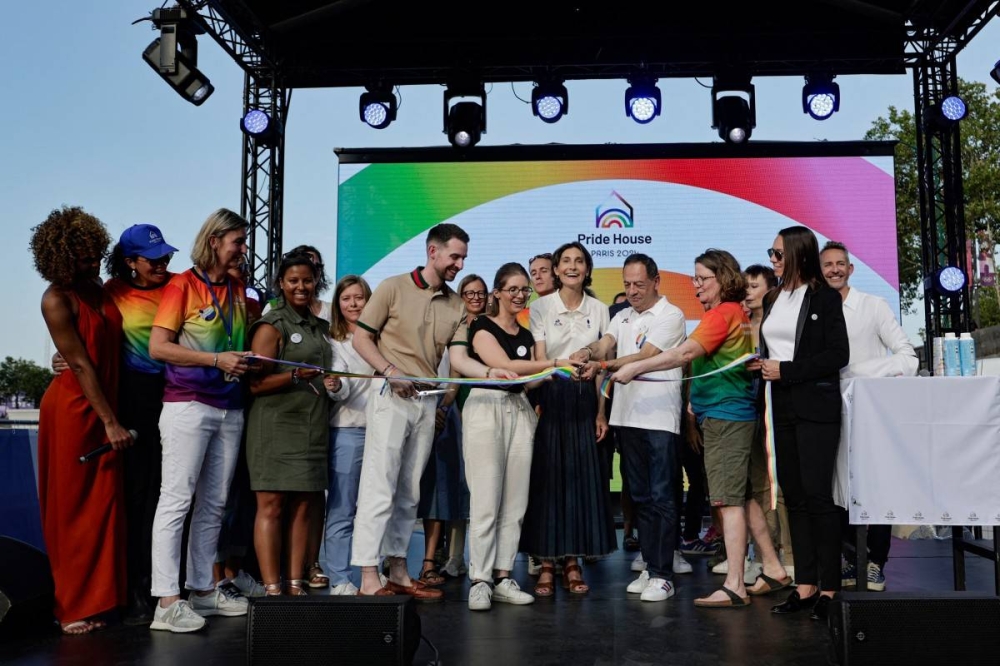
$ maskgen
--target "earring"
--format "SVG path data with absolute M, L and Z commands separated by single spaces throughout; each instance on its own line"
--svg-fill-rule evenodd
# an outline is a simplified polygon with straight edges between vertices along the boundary
M 134 280 L 137 276 L 137 271 L 134 269 L 132 269 L 131 272 L 131 276 Z

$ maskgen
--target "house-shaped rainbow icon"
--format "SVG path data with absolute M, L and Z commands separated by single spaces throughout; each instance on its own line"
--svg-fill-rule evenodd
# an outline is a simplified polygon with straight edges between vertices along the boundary
M 624 228 L 630 228 L 634 226 L 632 206 L 616 191 L 612 191 L 608 197 L 596 208 L 596 228 L 609 228 L 613 227 Z

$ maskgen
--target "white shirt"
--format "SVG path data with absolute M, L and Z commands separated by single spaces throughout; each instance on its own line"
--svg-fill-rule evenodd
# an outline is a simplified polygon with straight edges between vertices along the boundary
M 670 370 L 647 373 L 648 377 L 675 380 L 661 383 L 634 381 L 624 385 L 614 384 L 614 397 L 610 420 L 610 425 L 680 433 L 680 420 L 682 404 L 682 367 Z M 618 358 L 638 353 L 647 342 L 661 351 L 678 346 L 686 340 L 684 313 L 661 295 L 659 299 L 651 308 L 639 314 L 631 306 L 619 312 L 610 323 L 607 334 L 615 338 Z
M 803 284 L 790 292 L 782 289 L 779 293 L 766 319 L 762 325 L 761 330 L 767 345 L 769 359 L 781 361 L 794 361 L 796 328 L 807 285 Z
M 585 294 L 579 307 L 575 310 L 568 310 L 557 291 L 535 301 L 531 306 L 530 319 L 530 330 L 536 342 L 543 341 L 546 346 L 546 355 L 548 359 L 566 358 L 583 347 L 600 339 L 607 330 L 609 322 L 608 307 L 598 300 Z
M 330 423 L 331 427 L 366 427 L 366 410 L 368 390 L 371 380 L 364 379 L 342 378 L 342 382 L 347 388 L 347 398 L 335 402 L 331 412 Z M 331 340 L 334 356 L 334 368 L 357 374 L 373 374 L 374 371 L 353 348 L 352 340 L 353 334 L 349 333 L 344 341 Z
M 919 364 L 913 346 L 884 299 L 849 288 L 848 295 L 844 302 L 844 312 L 850 347 L 849 365 L 841 370 L 841 378 L 869 377 L 916 376 Z

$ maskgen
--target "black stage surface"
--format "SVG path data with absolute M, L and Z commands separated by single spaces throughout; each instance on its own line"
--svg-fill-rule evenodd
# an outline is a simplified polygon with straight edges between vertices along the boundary
M 695 609 L 691 600 L 712 591 L 724 578 L 707 571 L 704 558 L 688 557 L 695 569 L 693 574 L 677 576 L 677 595 L 663 603 L 644 603 L 623 589 L 635 576 L 628 568 L 633 554 L 618 551 L 599 563 L 585 566 L 584 576 L 592 588 L 589 596 L 572 595 L 557 585 L 555 596 L 524 607 L 496 604 L 490 612 L 470 612 L 466 606 L 469 584 L 466 579 L 449 581 L 445 586 L 446 602 L 418 606 L 425 636 L 437 647 L 443 666 L 478 664 L 526 664 L 543 666 L 560 664 L 645 666 L 654 664 L 713 665 L 719 664 L 812 666 L 828 663 L 829 636 L 826 626 L 809 620 L 808 614 L 778 617 L 769 612 L 770 606 L 784 598 L 784 592 L 755 599 L 750 609 Z M 61 637 L 56 629 L 0 644 L 0 663 L 20 666 L 50 664 L 92 666 L 137 664 L 152 665 L 245 665 L 245 618 L 210 618 L 207 630 L 182 636 L 113 624 L 106 630 L 85 636 Z M 894 540 L 887 572 L 887 589 L 894 591 L 948 591 L 952 589 L 951 540 Z M 992 563 L 982 557 L 966 556 L 968 590 L 993 594 Z M 526 574 L 526 560 L 520 558 L 513 572 L 526 590 L 534 581 Z M 422 534 L 417 533 L 411 545 L 411 563 L 419 563 L 423 547 Z M 422 666 L 435 656 L 423 643 L 414 663 Z M 927 641 L 948 640 L 943 636 L 927 636 Z

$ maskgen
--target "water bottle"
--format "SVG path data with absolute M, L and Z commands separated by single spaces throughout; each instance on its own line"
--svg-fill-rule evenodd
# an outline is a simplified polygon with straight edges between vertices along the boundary
M 945 376 L 951 377 L 962 376 L 961 360 L 959 350 L 959 340 L 953 332 L 949 332 L 944 334 L 944 364 Z
M 970 332 L 962 332 L 959 341 L 959 349 L 961 373 L 962 376 L 976 376 L 976 356 L 975 341 Z
M 945 375 L 944 360 L 944 338 L 940 336 L 935 336 L 932 341 L 932 372 L 933 376 L 941 377 Z

